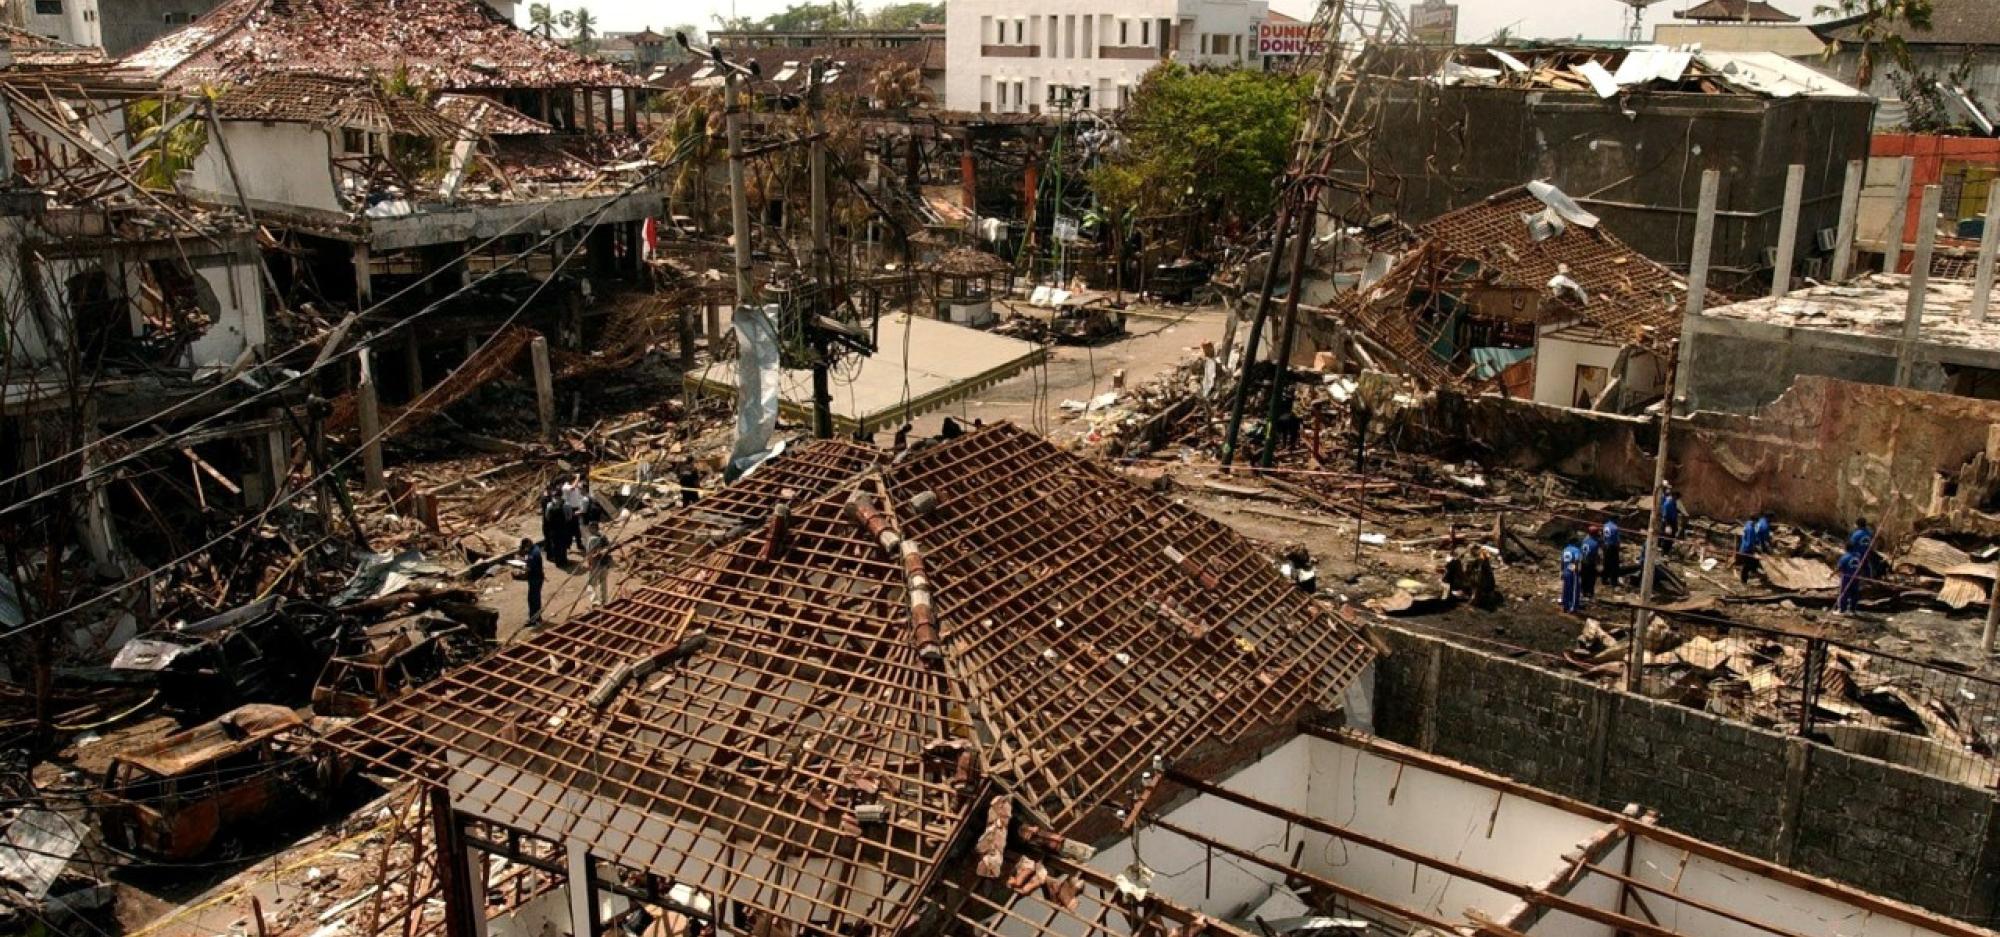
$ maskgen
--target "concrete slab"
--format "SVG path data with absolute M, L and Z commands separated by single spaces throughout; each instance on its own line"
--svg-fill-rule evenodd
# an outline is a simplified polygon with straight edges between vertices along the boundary
M 916 417 L 941 408 L 1009 378 L 1044 360 L 1045 350 L 1032 343 L 934 320 L 900 313 L 885 315 L 880 322 L 877 353 L 850 373 L 834 373 L 832 384 L 836 433 L 888 431 Z M 804 422 L 811 420 L 811 371 L 786 370 L 781 377 L 781 413 L 788 419 Z M 689 392 L 733 398 L 736 385 L 735 362 L 720 362 L 688 376 Z

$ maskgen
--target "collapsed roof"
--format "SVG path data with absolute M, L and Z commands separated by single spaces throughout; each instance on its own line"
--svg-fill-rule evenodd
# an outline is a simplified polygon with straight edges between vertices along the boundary
M 1370 46 L 1356 63 L 1359 73 L 1377 77 L 1398 77 L 1441 84 L 1592 93 L 1603 99 L 1647 93 L 1754 96 L 1771 98 L 1810 97 L 1863 98 L 1864 93 L 1782 55 L 1766 52 L 1732 52 L 1650 45 L 1626 47 L 1568 46 L 1453 47 Z
M 613 66 L 572 52 L 557 43 L 518 28 L 478 0 L 229 0 L 187 26 L 159 38 L 124 59 L 123 64 L 175 88 L 190 89 L 205 83 L 241 83 L 273 73 L 304 73 L 351 78 L 383 77 L 405 69 L 411 82 L 435 90 L 633 87 L 637 80 Z
M 1450 333 L 1462 317 L 1507 320 L 1529 335 L 1536 326 L 1588 332 L 1598 341 L 1662 351 L 1679 333 L 1687 287 L 1684 279 L 1626 246 L 1558 189 L 1539 183 L 1502 191 L 1475 205 L 1448 212 L 1376 247 L 1392 258 L 1385 274 L 1341 295 L 1327 313 L 1362 334 L 1410 375 L 1430 386 L 1458 386 L 1475 380 L 1470 352 Z
M 1286 731 L 1305 714 L 1329 708 L 1374 654 L 1360 630 L 1292 587 L 1257 549 L 1229 529 L 1012 426 L 995 425 L 879 463 L 884 454 L 843 443 L 814 443 L 758 470 L 747 500 L 725 496 L 719 518 L 699 503 L 670 522 L 719 545 L 705 550 L 648 540 L 637 552 L 692 549 L 700 555 L 613 602 L 515 645 L 355 722 L 332 741 L 370 764 L 450 788 L 457 809 L 535 836 L 590 842 L 593 854 L 755 910 L 834 932 L 898 932 L 961 856 L 961 834 L 992 824 L 1046 840 L 1105 833 L 1117 824 L 1109 810 L 1158 758 L 1198 771 L 1202 760 Z
M 464 129 L 419 100 L 389 93 L 374 81 L 299 74 L 268 74 L 224 91 L 215 102 L 217 119 L 305 123 L 324 128 L 350 129 L 373 133 L 452 139 L 461 135 Z

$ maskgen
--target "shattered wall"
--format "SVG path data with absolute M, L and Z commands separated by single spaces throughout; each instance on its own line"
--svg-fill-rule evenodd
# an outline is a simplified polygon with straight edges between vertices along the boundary
M 1579 199 L 1626 243 L 1660 263 L 1685 269 L 1692 249 L 1694 216 L 1702 172 L 1713 169 L 1722 173 L 1714 262 L 1719 271 L 1765 270 L 1764 250 L 1776 243 L 1787 168 L 1793 162 L 1808 166 L 1798 255 L 1808 263 L 1820 256 L 1813 239 L 1817 229 L 1836 227 L 1846 162 L 1867 157 L 1873 102 L 1866 99 L 1793 98 L 1780 100 L 1742 94 L 1643 94 L 1606 102 L 1591 94 L 1464 86 L 1440 87 L 1432 83 L 1377 77 L 1360 84 L 1364 102 L 1381 93 L 1381 105 L 1366 153 L 1370 165 L 1341 167 L 1345 180 L 1376 187 L 1375 212 L 1390 211 L 1405 219 L 1427 219 L 1536 178 L 1546 179 Z
M 1374 629 L 1395 651 L 1377 662 L 1376 729 L 1385 738 L 1615 810 L 1635 802 L 1660 811 L 1662 825 L 1733 849 L 1952 915 L 1980 919 L 1991 912 L 2000 878 L 1994 794 L 1670 704 L 1631 695 L 1380 623 Z
M 222 146 L 212 141 L 196 158 L 189 187 L 200 193 L 230 193 L 212 196 L 218 203 L 229 204 L 238 190 L 235 180 L 240 178 L 243 195 L 258 204 L 341 213 L 346 213 L 335 187 L 330 136 L 328 131 L 304 123 L 231 121 L 221 123 L 228 157 L 234 160 L 236 175 L 232 179 Z
M 1675 420 L 1669 477 L 1695 513 L 1729 522 L 1767 508 L 1788 522 L 1844 531 L 1857 516 L 1869 516 L 1889 539 L 1907 535 L 1932 514 L 1932 495 L 1938 474 L 1984 489 L 1992 483 L 1982 466 L 2000 462 L 2000 402 L 1805 376 L 1758 415 L 1701 412 Z M 1563 473 L 1620 494 L 1650 489 L 1659 426 L 1655 420 L 1580 411 L 1491 396 L 1467 397 L 1446 393 L 1410 414 L 1403 428 L 1406 443 L 1448 455 L 1473 454 L 1507 467 Z

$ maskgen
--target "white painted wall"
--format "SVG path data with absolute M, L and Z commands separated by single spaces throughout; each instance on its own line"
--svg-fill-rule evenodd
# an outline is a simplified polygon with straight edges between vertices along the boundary
M 18 20 L 22 27 L 33 33 L 80 46 L 101 46 L 102 42 L 97 0 L 23 0 L 15 1 L 22 4 Z M 50 12 L 43 12 L 44 4 L 51 8 Z
M 1101 0 L 1087 5 L 1067 0 L 955 0 L 947 6 L 946 39 L 945 108 L 978 112 L 984 103 L 994 112 L 1024 112 L 1047 101 L 1047 88 L 1056 85 L 1080 85 L 1092 88 L 1092 108 L 1107 111 L 1121 106 L 1121 88 L 1136 88 L 1144 74 L 1163 59 L 1104 58 L 1102 47 L 1125 45 L 1159 47 L 1158 20 L 1178 25 L 1178 41 L 1168 56 L 1184 63 L 1229 67 L 1254 63 L 1254 29 L 1269 13 L 1267 0 Z M 1038 47 L 1033 57 L 985 56 L 983 45 L 1021 45 Z M 1204 35 L 1242 36 L 1227 43 L 1228 54 L 1205 52 Z
M 271 123 L 247 121 L 229 121 L 221 123 L 223 136 L 246 195 L 255 202 L 326 211 L 344 211 L 334 186 L 331 165 L 333 141 L 330 132 L 300 123 Z M 222 196 L 233 202 L 236 192 L 221 148 L 212 140 L 196 160 L 189 184 L 197 191 Z
M 266 309 L 262 280 L 254 258 L 242 259 L 220 257 L 196 260 L 196 273 L 207 283 L 221 310 L 209 329 L 190 346 L 191 366 L 195 368 L 226 368 L 234 364 L 246 349 L 264 346 L 266 338 Z
M 1404 765 L 1353 747 L 1313 738 L 1308 811 L 1317 818 L 1420 853 L 1516 881 L 1532 882 L 1550 879 L 1564 866 L 1563 855 L 1604 832 L 1605 825 L 1597 820 L 1474 783 Z M 1327 838 L 1307 847 L 1300 867 L 1400 905 L 1458 921 L 1469 907 L 1499 917 L 1516 903 L 1512 896 L 1367 848 Z
M 1713 907 L 1719 907 L 1804 937 L 1920 937 L 1942 933 L 1870 912 L 1838 896 L 1818 894 L 1716 860 L 1690 856 L 1684 851 L 1641 836 L 1637 838 L 1631 877 Z M 1659 918 L 1660 925 L 1680 933 L 1717 937 L 1771 937 L 1769 932 L 1650 893 L 1642 893 L 1647 909 Z M 1528 932 L 1536 937 L 1611 937 L 1611 928 L 1553 914 Z M 1603 909 L 1616 909 L 1617 890 L 1606 877 L 1593 876 L 1570 893 L 1572 897 Z M 1622 870 L 1624 856 L 1616 854 L 1597 864 L 1599 868 Z
M 1576 406 L 1577 367 L 1582 366 L 1607 368 L 1607 380 L 1616 381 L 1620 376 L 1614 371 L 1620 352 L 1619 347 L 1559 337 L 1544 333 L 1536 340 L 1534 400 L 1539 403 L 1567 407 Z M 1659 360 L 1650 354 L 1635 351 L 1628 360 L 1625 373 L 1628 400 L 1644 400 L 1662 393 L 1664 377 Z

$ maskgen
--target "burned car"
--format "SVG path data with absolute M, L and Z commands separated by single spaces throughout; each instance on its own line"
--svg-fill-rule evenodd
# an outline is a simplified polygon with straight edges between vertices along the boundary
M 350 628 L 341 643 L 341 651 L 328 662 L 312 693 L 312 710 L 320 716 L 354 718 L 363 716 L 379 705 L 436 679 L 448 668 L 471 661 L 491 646 L 490 633 L 445 616 L 420 615 L 361 628 Z
M 191 624 L 145 633 L 122 647 L 111 665 L 117 671 L 152 675 L 163 705 L 189 719 L 199 719 L 253 700 L 287 699 L 302 693 L 333 651 L 334 616 L 321 606 L 271 596 Z
M 203 856 L 230 842 L 227 829 L 256 829 L 260 820 L 315 812 L 329 800 L 343 778 L 344 768 L 339 758 L 317 744 L 318 735 L 300 715 L 282 706 L 254 704 L 237 708 L 216 719 L 113 757 L 100 788 L 90 795 L 105 842 L 132 853 L 179 861 Z

